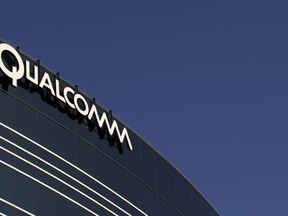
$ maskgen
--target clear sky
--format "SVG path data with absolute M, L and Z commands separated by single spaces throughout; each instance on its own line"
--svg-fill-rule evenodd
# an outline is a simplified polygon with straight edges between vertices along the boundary
M 6 0 L 0 3 L 1 38 L 20 49 L 41 62 L 81 89 L 108 109 L 112 109 L 114 114 L 143 137 L 183 173 L 223 216 L 288 216 L 288 210 L 288 81 L 288 2 L 280 0 L 269 1 L 265 0 L 218 1 L 212 0 L 191 1 L 151 0 L 144 1 L 96 0 L 77 1 L 73 0 L 53 0 L 45 1 L 19 0 L 11 1 Z

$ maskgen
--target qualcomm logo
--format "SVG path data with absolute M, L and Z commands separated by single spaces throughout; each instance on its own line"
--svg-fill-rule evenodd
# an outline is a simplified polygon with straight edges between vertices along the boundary
M 95 104 L 93 103 L 91 107 L 86 100 L 83 95 L 74 91 L 71 87 L 67 86 L 63 88 L 63 94 L 61 94 L 59 80 L 56 78 L 54 78 L 55 84 L 53 87 L 51 79 L 47 72 L 44 72 L 43 76 L 39 80 L 39 69 L 37 65 L 34 65 L 33 75 L 31 75 L 30 70 L 30 63 L 27 59 L 24 63 L 21 57 L 17 51 L 11 46 L 3 42 L 0 46 L 0 68 L 6 75 L 12 79 L 12 85 L 17 88 L 17 81 L 21 79 L 25 75 L 26 79 L 33 83 L 41 88 L 45 88 L 49 90 L 51 94 L 67 105 L 71 108 L 76 110 L 90 121 L 95 120 L 100 128 L 107 127 L 108 131 L 111 136 L 116 133 L 120 142 L 123 143 L 126 138 L 129 150 L 133 150 L 133 148 L 126 128 L 124 127 L 121 134 L 117 123 L 114 119 L 111 125 L 108 119 L 107 114 L 103 111 L 101 118 L 99 115 Z M 2 56 L 3 52 L 10 52 L 15 58 L 17 62 L 17 66 L 12 66 L 12 70 L 6 67 L 2 60 Z

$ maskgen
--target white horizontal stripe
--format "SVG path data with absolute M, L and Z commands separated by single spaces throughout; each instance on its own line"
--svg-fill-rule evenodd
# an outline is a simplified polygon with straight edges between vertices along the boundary
M 0 212 L 0 216 L 8 216 L 4 214 Z
M 0 198 L 0 202 L 1 201 L 7 204 L 8 205 L 9 205 L 24 213 L 26 213 L 26 214 L 31 216 L 35 216 L 35 215 L 27 211 L 22 208 L 21 208 L 18 206 L 8 201 L 3 199 L 4 198 Z M 5 216 L 4 213 L 3 216 Z
M 63 184 L 77 192 L 88 199 L 97 204 L 103 208 L 107 211 L 116 216 L 118 215 L 112 211 L 97 201 L 87 195 L 81 191 L 70 185 L 64 181 L 50 173 L 36 165 L 27 160 L 12 152 L 0 146 L 0 150 L 1 149 L 6 152 L 21 160 L 30 165 L 41 171 L 46 174 L 62 183 Z
M 25 149 L 21 147 L 15 143 L 1 136 L 0 135 L 0 139 L 1 139 L 6 142 L 15 147 L 32 156 L 42 162 L 53 168 L 64 175 L 68 177 L 76 182 L 89 190 L 103 199 L 129 216 L 133 216 L 127 212 L 105 197 L 80 181 L 62 170 L 46 161 L 43 159 Z
M 117 193 L 100 181 L 89 174 L 78 167 L 72 163 L 63 158 L 57 154 L 41 145 L 35 141 L 29 138 L 23 134 L 6 125 L 1 122 L 0 121 L 0 125 L 13 132 L 25 139 L 29 141 L 35 145 L 51 154 L 69 165 L 76 169 L 80 172 L 96 182 L 108 190 L 133 207 L 143 214 L 143 215 L 148 216 L 148 215 L 136 206 L 126 199 Z
M 56 193 L 72 202 L 85 210 L 92 214 L 96 216 L 100 216 L 88 208 L 79 203 L 71 198 L 55 189 L 48 185 L 33 177 L 24 172 L 9 164 L 1 160 L 0 159 L 0 163 L 1 163 L 12 169 L 17 172 L 29 178 L 34 181 L 51 190 Z

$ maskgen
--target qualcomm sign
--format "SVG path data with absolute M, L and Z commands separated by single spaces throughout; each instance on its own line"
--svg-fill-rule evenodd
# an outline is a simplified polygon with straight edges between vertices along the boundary
M 58 78 L 54 78 L 55 84 L 53 87 L 51 79 L 47 72 L 44 72 L 43 76 L 39 79 L 39 69 L 37 65 L 34 65 L 34 73 L 31 77 L 30 70 L 30 63 L 27 59 L 24 63 L 21 57 L 17 51 L 11 46 L 3 42 L 0 46 L 0 68 L 6 75 L 12 79 L 12 85 L 17 88 L 17 81 L 25 76 L 27 80 L 41 88 L 45 88 L 49 90 L 53 96 L 57 98 L 65 104 L 67 104 L 70 108 L 75 109 L 83 116 L 88 118 L 89 121 L 92 121 L 92 118 L 95 118 L 97 123 L 100 128 L 107 127 L 108 131 L 111 136 L 116 132 L 119 140 L 122 144 L 126 138 L 129 150 L 133 150 L 133 148 L 126 128 L 124 127 L 121 134 L 117 123 L 114 119 L 111 125 L 106 114 L 107 113 L 103 112 L 101 118 L 99 115 L 95 104 L 93 103 L 90 107 L 84 97 L 84 96 L 79 93 L 77 93 L 70 87 L 66 86 L 63 90 L 63 94 L 61 96 L 60 85 Z M 17 67 L 12 65 L 12 70 L 7 68 L 2 60 L 2 56 L 3 52 L 10 52 L 15 58 L 17 62 Z

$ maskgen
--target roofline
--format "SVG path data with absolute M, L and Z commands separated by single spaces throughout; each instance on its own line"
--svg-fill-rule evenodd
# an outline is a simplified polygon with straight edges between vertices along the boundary
M 131 132 L 135 135 L 140 139 L 157 154 L 165 161 L 178 173 L 193 187 L 196 191 L 211 207 L 218 215 L 220 215 L 218 211 L 216 209 L 206 198 L 199 190 L 191 181 L 187 176 L 182 173 L 179 169 L 170 162 L 158 151 L 157 151 L 155 147 L 154 147 L 140 135 L 125 123 L 117 118 L 118 117 L 113 114 L 113 118 L 114 118 L 119 122 Z M 29 55 L 24 52 L 20 49 L 19 52 L 23 55 L 36 63 L 37 61 Z M 43 68 L 51 73 L 56 76 L 56 73 L 52 70 L 47 67 L 41 63 L 41 67 L 43 67 Z M 110 111 L 108 110 L 98 102 L 95 101 L 96 104 L 107 113 Z M 92 101 L 93 99 L 80 89 L 78 89 L 83 95 Z M 62 77 L 60 78 L 69 85 L 71 86 L 75 86 Z M 9 44 L 11 43 L 9 43 L 1 38 L 0 37 L 0 42 Z M 16 46 L 14 45 L 13 45 L 14 47 Z

